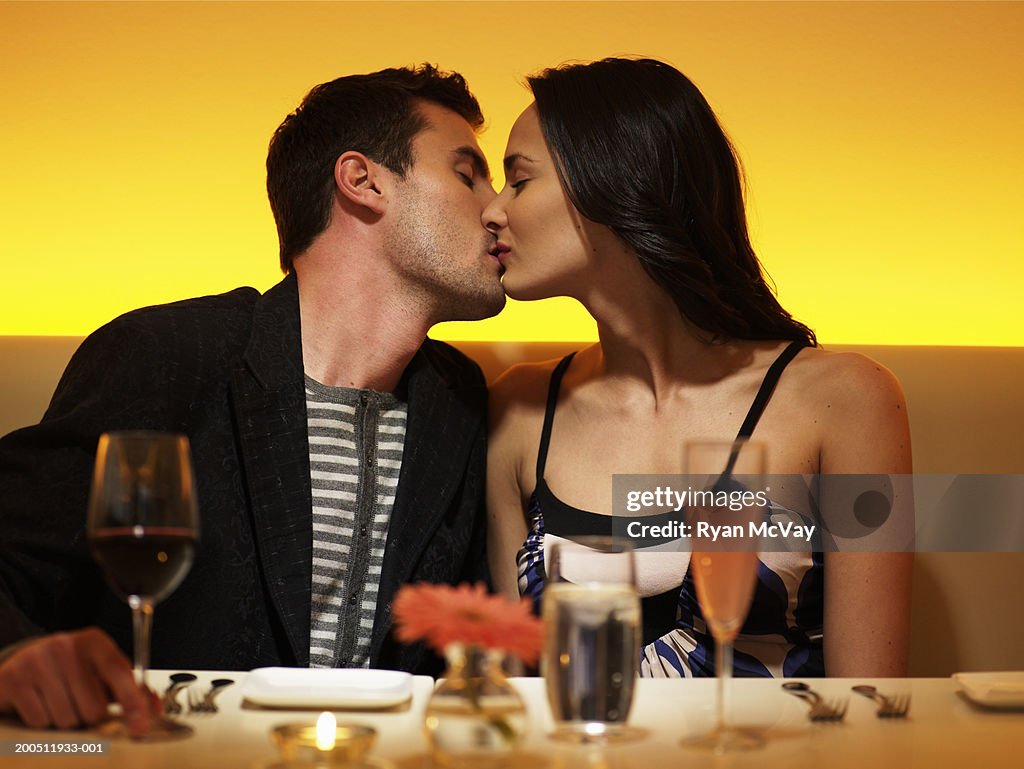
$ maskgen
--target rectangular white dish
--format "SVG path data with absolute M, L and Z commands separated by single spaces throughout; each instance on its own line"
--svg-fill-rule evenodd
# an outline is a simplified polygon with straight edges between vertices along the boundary
M 356 668 L 346 669 L 267 667 L 252 670 L 243 684 L 242 695 L 244 700 L 263 707 L 308 708 L 382 709 L 397 706 L 409 700 L 413 692 L 414 677 L 407 672 Z
M 1007 671 L 1005 672 L 985 672 L 955 673 L 953 677 L 959 685 L 963 693 L 973 702 L 984 707 L 1010 709 L 1024 708 L 1024 671 Z

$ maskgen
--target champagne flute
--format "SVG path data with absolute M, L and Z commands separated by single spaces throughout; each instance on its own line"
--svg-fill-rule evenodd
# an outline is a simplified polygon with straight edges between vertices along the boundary
M 149 665 L 151 632 L 154 606 L 176 589 L 190 568 L 199 531 L 193 474 L 188 441 L 186 436 L 159 432 L 135 431 L 105 433 L 99 439 L 88 513 L 87 535 L 93 556 L 101 568 L 111 589 L 131 607 L 133 620 L 134 668 L 137 684 L 147 689 L 146 676 Z M 192 731 L 188 726 L 163 718 L 153 723 L 144 739 L 162 739 L 184 736 Z
M 763 444 L 738 439 L 734 441 L 698 441 L 687 444 L 685 465 L 692 488 L 713 494 L 686 509 L 692 543 L 691 566 L 701 611 L 715 641 L 715 667 L 717 680 L 715 725 L 709 733 L 684 741 L 688 745 L 711 748 L 717 753 L 754 748 L 761 744 L 761 739 L 753 733 L 731 725 L 728 719 L 728 697 L 733 669 L 733 644 L 747 616 L 755 588 L 758 566 L 758 537 L 753 526 L 763 519 L 767 504 L 765 485 L 766 450 Z M 721 536 L 726 531 L 732 536 Z
M 635 737 L 642 733 L 626 726 L 638 674 L 640 642 L 640 604 L 636 588 L 634 553 L 630 541 L 611 537 L 580 537 L 575 540 L 552 540 L 545 547 L 546 584 L 543 599 L 545 642 L 541 665 L 549 703 L 556 726 L 552 738 L 577 742 L 601 742 Z

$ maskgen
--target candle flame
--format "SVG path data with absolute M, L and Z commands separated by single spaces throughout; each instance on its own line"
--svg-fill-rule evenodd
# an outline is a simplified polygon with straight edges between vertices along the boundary
M 336 737 L 336 719 L 333 713 L 328 712 L 324 712 L 318 717 L 316 728 L 316 746 L 319 751 L 329 751 L 334 749 Z

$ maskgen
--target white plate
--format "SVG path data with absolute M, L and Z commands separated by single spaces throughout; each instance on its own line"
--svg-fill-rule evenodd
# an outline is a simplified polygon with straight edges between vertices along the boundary
M 244 699 L 254 704 L 270 707 L 347 708 L 377 709 L 397 706 L 412 697 L 414 676 L 398 671 L 367 669 L 321 669 L 269 667 L 252 670 L 244 682 L 241 693 Z
M 1014 671 L 1012 672 L 989 672 L 957 673 L 952 676 L 958 683 L 966 696 L 974 702 L 985 707 L 998 708 L 1024 708 L 1024 671 Z

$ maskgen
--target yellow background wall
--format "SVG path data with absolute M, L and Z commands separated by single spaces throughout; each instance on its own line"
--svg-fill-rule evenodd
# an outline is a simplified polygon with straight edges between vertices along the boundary
M 312 85 L 339 75 L 428 60 L 464 72 L 490 119 L 481 143 L 498 174 L 507 130 L 529 99 L 522 77 L 545 66 L 618 54 L 650 55 L 678 65 L 705 92 L 741 152 L 748 176 L 753 237 L 785 305 L 829 343 L 1023 345 L 1024 231 L 1020 188 L 1024 173 L 1024 72 L 1018 55 L 1024 24 L 1022 3 L 474 3 L 4 3 L 0 12 L 0 334 L 83 334 L 129 308 L 250 284 L 264 290 L 277 281 L 276 236 L 263 189 L 265 148 L 272 131 Z M 595 333 L 582 310 L 568 301 L 512 305 L 491 322 L 439 326 L 435 336 L 453 339 L 587 339 Z

